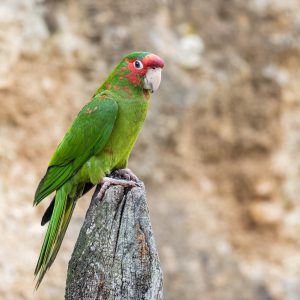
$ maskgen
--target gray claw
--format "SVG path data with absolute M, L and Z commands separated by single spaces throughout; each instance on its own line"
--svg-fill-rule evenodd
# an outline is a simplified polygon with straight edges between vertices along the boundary
M 114 173 L 118 176 L 125 178 L 127 180 L 131 180 L 137 182 L 139 181 L 138 177 L 128 168 L 123 168 L 125 169 L 120 169 L 115 171 Z
M 97 195 L 96 198 L 100 201 L 103 197 L 107 189 L 112 185 L 120 185 L 124 187 L 134 187 L 139 186 L 140 188 L 140 184 L 137 182 L 130 180 L 125 180 L 112 178 L 108 177 L 104 177 L 101 181 L 100 183 L 102 184 L 100 190 Z

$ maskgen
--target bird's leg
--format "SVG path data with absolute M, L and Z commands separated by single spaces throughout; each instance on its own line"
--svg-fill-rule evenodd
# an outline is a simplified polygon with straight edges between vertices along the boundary
M 119 179 L 108 177 L 103 177 L 103 178 L 100 183 L 101 185 L 100 191 L 98 193 L 96 197 L 97 199 L 101 200 L 105 193 L 108 187 L 112 185 L 120 185 L 124 187 L 135 187 L 140 185 L 136 182 L 131 180 L 127 180 Z
M 119 169 L 115 171 L 114 170 L 114 175 L 125 178 L 126 180 L 130 180 L 136 182 L 140 181 L 139 180 L 137 176 L 128 168 L 123 168 L 125 169 Z

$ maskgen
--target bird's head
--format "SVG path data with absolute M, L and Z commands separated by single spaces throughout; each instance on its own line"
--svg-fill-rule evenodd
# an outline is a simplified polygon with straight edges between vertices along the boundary
M 136 87 L 140 87 L 144 90 L 148 91 L 153 92 L 157 90 L 160 84 L 161 78 L 161 71 L 164 66 L 164 61 L 158 56 L 154 54 L 147 52 L 133 52 L 126 56 L 116 68 L 114 71 L 115 75 L 117 75 L 119 83 L 124 83 L 120 85 L 126 86 L 126 84 Z

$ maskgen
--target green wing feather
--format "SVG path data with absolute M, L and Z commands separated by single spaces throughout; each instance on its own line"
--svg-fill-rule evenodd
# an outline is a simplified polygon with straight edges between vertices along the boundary
M 51 159 L 46 173 L 39 185 L 35 194 L 34 205 L 36 205 L 51 193 L 58 189 L 71 177 L 77 172 L 80 168 L 96 151 L 100 151 L 104 147 L 110 136 L 117 116 L 118 106 L 109 92 L 106 91 L 101 94 L 97 95 L 86 105 L 82 109 L 67 132 L 64 138 L 57 148 Z
M 36 205 L 44 198 L 56 190 L 53 212 L 47 230 L 35 271 L 37 278 L 36 288 L 39 286 L 46 272 L 52 264 L 59 250 L 76 204 L 76 200 L 83 192 L 84 186 L 77 188 L 76 196 L 70 198 L 70 193 L 73 188 L 68 181 L 93 154 L 104 148 L 112 132 L 116 118 L 117 118 L 118 106 L 109 92 L 105 92 L 94 97 L 81 111 L 66 134 L 64 138 L 57 148 L 51 160 L 46 174 L 38 186 L 35 196 L 34 204 Z

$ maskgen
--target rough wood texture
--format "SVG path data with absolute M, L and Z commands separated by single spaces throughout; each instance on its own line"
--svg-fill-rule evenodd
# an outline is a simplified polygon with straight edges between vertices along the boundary
M 108 189 L 102 201 L 95 200 L 95 195 L 99 190 L 99 186 L 94 194 L 69 264 L 65 299 L 72 300 L 124 299 L 147 300 L 162 299 L 162 273 L 150 222 L 144 186 L 125 190 L 122 186 L 115 186 Z

